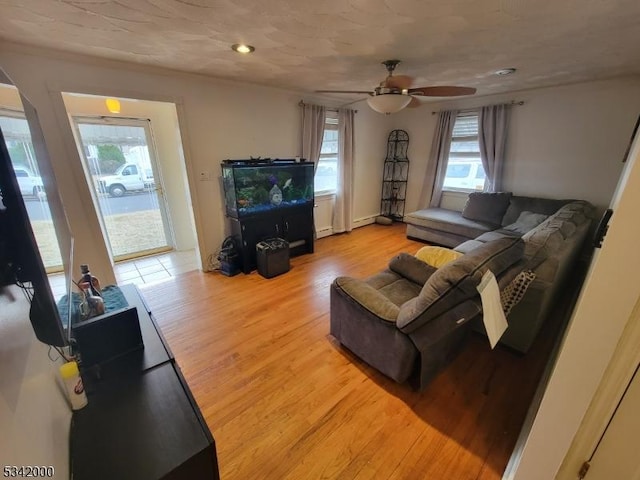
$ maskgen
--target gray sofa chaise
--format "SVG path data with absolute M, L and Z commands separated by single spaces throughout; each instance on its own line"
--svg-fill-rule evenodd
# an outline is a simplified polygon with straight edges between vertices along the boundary
M 402 253 L 391 260 L 387 269 L 365 280 L 348 277 L 337 277 L 330 287 L 330 333 L 344 346 L 382 373 L 400 383 L 409 379 L 415 388 L 422 389 L 456 353 L 471 325 L 471 320 L 481 312 L 481 301 L 476 288 L 485 272 L 491 270 L 503 288 L 523 269 L 524 241 L 516 236 L 484 243 L 461 257 L 437 269 L 407 253 Z
M 501 339 L 501 343 L 523 353 L 529 350 L 555 301 L 566 282 L 580 254 L 593 217 L 594 209 L 589 202 L 577 200 L 562 200 L 517 196 L 507 193 L 471 193 L 463 212 L 434 208 L 430 208 L 410 213 L 403 218 L 407 226 L 407 237 L 446 246 L 463 253 L 471 252 L 489 241 L 501 238 L 521 237 L 525 243 L 524 268 L 533 271 L 536 276 L 519 304 L 512 309 L 507 318 L 509 327 Z M 481 323 L 477 322 L 476 329 L 483 330 Z

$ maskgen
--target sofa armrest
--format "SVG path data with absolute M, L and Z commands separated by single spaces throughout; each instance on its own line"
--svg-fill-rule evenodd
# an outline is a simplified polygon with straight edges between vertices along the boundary
M 399 307 L 377 290 L 365 282 L 361 280 L 350 277 L 337 277 L 333 283 L 335 288 L 340 292 L 344 294 L 374 315 L 387 322 L 395 324 L 399 311 Z
M 389 269 L 407 279 L 419 285 L 424 285 L 429 278 L 437 269 L 414 256 L 404 252 L 395 256 L 389 263 Z

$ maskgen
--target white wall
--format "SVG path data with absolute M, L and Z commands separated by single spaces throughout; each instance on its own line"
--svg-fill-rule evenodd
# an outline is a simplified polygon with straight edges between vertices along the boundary
M 416 210 L 435 126 L 436 116 L 431 112 L 451 108 L 462 109 L 509 101 L 525 101 L 524 105 L 512 107 L 503 189 L 517 194 L 553 198 L 567 198 L 586 199 L 601 209 L 608 206 L 622 168 L 622 157 L 628 145 L 640 107 L 640 77 L 631 77 L 517 92 L 513 94 L 463 98 L 444 102 L 426 104 L 417 109 L 407 109 L 393 116 L 393 127 L 407 130 L 410 136 L 409 156 L 411 163 L 408 197 L 408 211 Z
M 289 158 L 299 155 L 300 120 L 299 99 L 310 100 L 298 94 L 274 89 L 122 63 L 100 60 L 5 43 L 0 48 L 0 63 L 21 91 L 28 96 L 38 110 L 61 193 L 76 240 L 76 258 L 88 263 L 107 283 L 115 281 L 97 220 L 91 206 L 91 198 L 86 184 L 60 92 L 69 92 L 173 102 L 177 107 L 201 260 L 204 266 L 209 254 L 217 250 L 224 238 L 225 225 L 219 181 L 198 182 L 198 173 L 202 171 L 220 172 L 220 162 L 225 159 L 254 157 Z M 354 216 L 356 220 L 375 216 L 379 211 L 379 196 L 382 164 L 388 130 L 388 118 L 361 107 L 355 121 L 356 147 L 354 193 Z
M 28 318 L 29 304 L 19 287 L 11 286 L 0 290 L 0 386 L 0 466 L 19 465 L 55 466 L 55 479 L 69 479 L 69 435 L 71 411 L 57 379 L 60 361 L 51 361 L 48 356 L 48 347 L 36 339 Z M 54 351 L 51 355 L 55 358 L 58 354 Z

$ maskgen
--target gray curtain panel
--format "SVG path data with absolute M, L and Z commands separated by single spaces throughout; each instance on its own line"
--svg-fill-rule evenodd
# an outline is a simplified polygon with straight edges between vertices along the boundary
M 448 158 L 452 137 L 453 129 L 458 112 L 457 110 L 439 111 L 426 171 L 425 180 L 419 200 L 418 208 L 439 207 L 442 194 L 442 188 L 446 172 Z
M 481 108 L 479 116 L 479 123 L 478 127 L 480 152 L 482 162 L 486 176 L 484 191 L 491 192 L 499 192 L 502 186 L 502 175 L 505 156 L 507 134 L 510 105 L 506 104 L 492 105 Z
M 309 104 L 302 104 L 302 128 L 301 151 L 302 158 L 314 162 L 314 169 L 317 169 L 323 138 L 325 123 L 325 106 Z
M 334 207 L 333 225 L 332 225 L 334 233 L 351 231 L 353 223 L 353 178 L 355 147 L 354 140 L 354 120 L 355 112 L 354 110 L 342 108 L 338 110 L 338 126 L 339 130 L 338 151 L 338 178 L 336 195 Z

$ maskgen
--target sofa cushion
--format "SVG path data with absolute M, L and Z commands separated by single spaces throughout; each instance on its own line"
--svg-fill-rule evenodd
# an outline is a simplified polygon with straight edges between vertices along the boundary
M 475 240 L 480 242 L 485 243 L 503 238 L 510 238 L 517 237 L 521 236 L 514 233 L 514 232 L 498 230 L 494 230 L 496 231 L 487 232 L 477 237 Z
M 485 272 L 490 269 L 497 277 L 522 258 L 524 249 L 524 242 L 519 238 L 504 238 L 483 245 L 473 250 L 462 257 L 436 270 L 426 283 L 418 296 L 402 305 L 398 316 L 397 325 L 404 333 L 409 333 L 461 303 L 478 295 L 476 288 Z
M 554 228 L 559 231 L 562 235 L 564 239 L 568 239 L 576 232 L 577 228 L 576 224 L 569 220 L 564 220 L 555 216 L 550 218 L 545 222 L 545 226 L 550 228 Z
M 436 267 L 430 265 L 410 254 L 404 252 L 395 256 L 389 263 L 389 269 L 399 275 L 412 281 L 413 282 L 422 286 L 435 271 Z
M 457 211 L 439 208 L 428 208 L 405 215 L 404 219 L 405 223 L 440 231 L 448 232 L 468 238 L 473 238 L 485 232 L 490 231 L 496 227 L 489 224 L 479 222 L 462 217 L 461 213 Z
M 548 218 L 548 215 L 536 213 L 529 211 L 522 211 L 516 221 L 513 223 L 503 227 L 503 230 L 511 231 L 520 235 L 524 235 L 525 234 L 540 224 Z
M 521 196 L 512 196 L 508 207 L 501 224 L 504 226 L 509 225 L 517 221 L 518 218 L 523 211 L 529 211 L 535 213 L 547 215 L 551 215 L 558 211 L 562 206 L 573 201 L 571 200 L 565 200 L 549 199 Z
M 488 223 L 494 225 L 500 225 L 503 217 L 510 203 L 512 192 L 498 192 L 494 193 L 474 192 L 469 194 L 467 201 L 462 212 L 462 217 L 472 220 Z
M 535 257 L 545 257 L 550 255 L 559 250 L 564 238 L 559 230 L 550 226 L 544 224 L 526 233 L 522 238 L 525 242 L 525 251 L 524 255 L 528 259 Z
M 399 310 L 398 306 L 391 301 L 383 294 L 364 281 L 349 277 L 337 277 L 334 281 L 335 286 L 348 294 L 350 298 L 382 320 L 391 323 L 395 323 Z
M 557 212 L 579 212 L 583 214 L 588 217 L 590 216 L 593 206 L 589 202 L 582 200 L 574 200 L 559 208 Z
M 416 297 L 421 292 L 421 286 L 405 278 L 400 278 L 395 282 L 380 289 L 379 292 L 385 296 L 391 302 L 399 307 L 409 300 Z
M 455 247 L 455 251 L 457 251 L 464 254 L 468 253 L 476 248 L 480 247 L 480 246 L 484 245 L 484 242 L 479 241 L 474 239 L 475 240 L 470 240 L 466 241 L 459 245 Z
M 435 268 L 439 268 L 444 265 L 462 256 L 464 254 L 448 248 L 436 246 L 425 246 L 418 250 L 415 255 L 416 258 Z
M 589 219 L 582 211 L 566 211 L 560 210 L 552 217 L 559 220 L 566 221 L 570 222 L 577 226 L 581 225 Z

